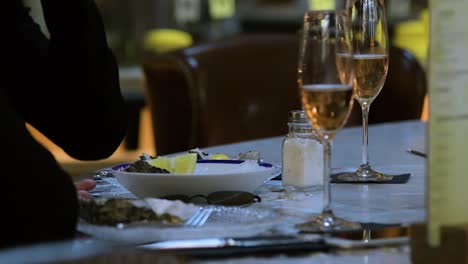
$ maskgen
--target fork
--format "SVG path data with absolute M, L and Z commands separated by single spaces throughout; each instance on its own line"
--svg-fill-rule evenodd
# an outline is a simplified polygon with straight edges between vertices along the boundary
M 199 227 L 206 223 L 206 222 L 210 216 L 213 211 L 213 209 L 211 208 L 201 208 L 198 212 L 185 222 L 184 226 L 189 227 Z

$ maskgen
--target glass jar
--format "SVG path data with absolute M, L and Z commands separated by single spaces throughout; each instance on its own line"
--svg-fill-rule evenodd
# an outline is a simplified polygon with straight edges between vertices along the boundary
M 323 145 L 319 137 L 313 129 L 305 112 L 301 110 L 295 110 L 289 112 L 289 131 L 283 142 L 282 149 L 282 182 L 284 187 L 288 190 L 301 191 L 318 190 L 323 187 L 324 157 Z

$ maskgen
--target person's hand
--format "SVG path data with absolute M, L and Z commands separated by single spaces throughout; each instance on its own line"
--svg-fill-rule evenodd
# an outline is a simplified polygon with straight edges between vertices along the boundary
M 75 187 L 79 196 L 88 198 L 89 197 L 90 197 L 89 191 L 96 187 L 96 183 L 94 180 L 90 179 L 86 179 L 75 183 Z

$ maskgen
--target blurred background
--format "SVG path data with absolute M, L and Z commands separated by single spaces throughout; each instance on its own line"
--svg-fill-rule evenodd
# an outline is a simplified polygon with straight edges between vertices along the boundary
M 144 58 L 150 54 L 162 54 L 201 43 L 226 38 L 245 33 L 298 33 L 304 12 L 310 9 L 333 9 L 333 1 L 327 0 L 136 0 L 96 0 L 101 12 L 106 27 L 108 42 L 117 57 L 120 69 L 121 88 L 131 113 L 129 124 L 131 125 L 127 137 L 119 150 L 108 163 L 113 164 L 134 159 L 143 152 L 155 154 L 150 115 L 145 102 L 144 87 L 145 83 L 141 65 Z M 425 68 L 428 45 L 428 0 L 385 0 L 390 39 L 394 46 L 400 47 L 412 52 L 421 65 Z M 32 132 L 51 150 L 60 162 L 73 174 L 83 173 L 77 169 L 82 168 L 80 163 L 70 158 L 36 131 Z M 40 1 L 34 0 L 24 0 L 31 8 L 31 14 L 47 35 L 47 29 L 44 25 Z M 103 168 L 103 162 L 94 164 L 96 168 Z
M 145 51 L 162 52 L 179 48 L 201 42 L 223 38 L 243 33 L 258 32 L 297 32 L 301 26 L 302 16 L 305 11 L 311 9 L 325 9 L 333 6 L 333 1 L 327 0 L 140 0 L 136 1 L 126 0 L 96 0 L 104 20 L 107 32 L 109 44 L 116 55 L 121 66 L 131 66 L 139 63 Z M 411 48 L 421 60 L 425 60 L 424 47 L 427 43 L 427 27 L 428 19 L 427 12 L 428 0 L 385 0 L 390 35 L 396 45 Z M 40 1 L 30 0 L 24 0 L 32 8 L 31 13 L 38 23 L 44 26 L 43 21 Z

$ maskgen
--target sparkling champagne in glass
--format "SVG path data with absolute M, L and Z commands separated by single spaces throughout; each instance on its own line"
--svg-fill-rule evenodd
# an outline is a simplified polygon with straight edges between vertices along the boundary
M 354 72 L 351 41 L 349 33 L 347 12 L 325 11 L 310 11 L 305 14 L 302 35 L 298 69 L 298 83 L 303 106 L 314 128 L 322 139 L 324 144 L 324 195 L 322 212 L 317 216 L 304 223 L 296 225 L 301 231 L 310 232 L 327 232 L 358 229 L 360 225 L 335 216 L 332 210 L 331 203 L 330 173 L 331 169 L 331 142 L 336 133 L 345 125 L 353 105 L 353 94 Z
M 386 79 L 388 68 L 388 57 L 389 47 L 386 20 L 383 0 L 348 0 L 347 5 L 348 14 L 351 19 L 351 31 L 353 42 L 353 46 L 354 82 L 355 98 L 361 106 L 362 112 L 363 133 L 362 154 L 362 162 L 359 168 L 354 172 L 339 175 L 339 179 L 346 181 L 386 181 L 391 180 L 392 176 L 373 170 L 370 165 L 368 151 L 368 117 L 371 104 L 381 91 Z

